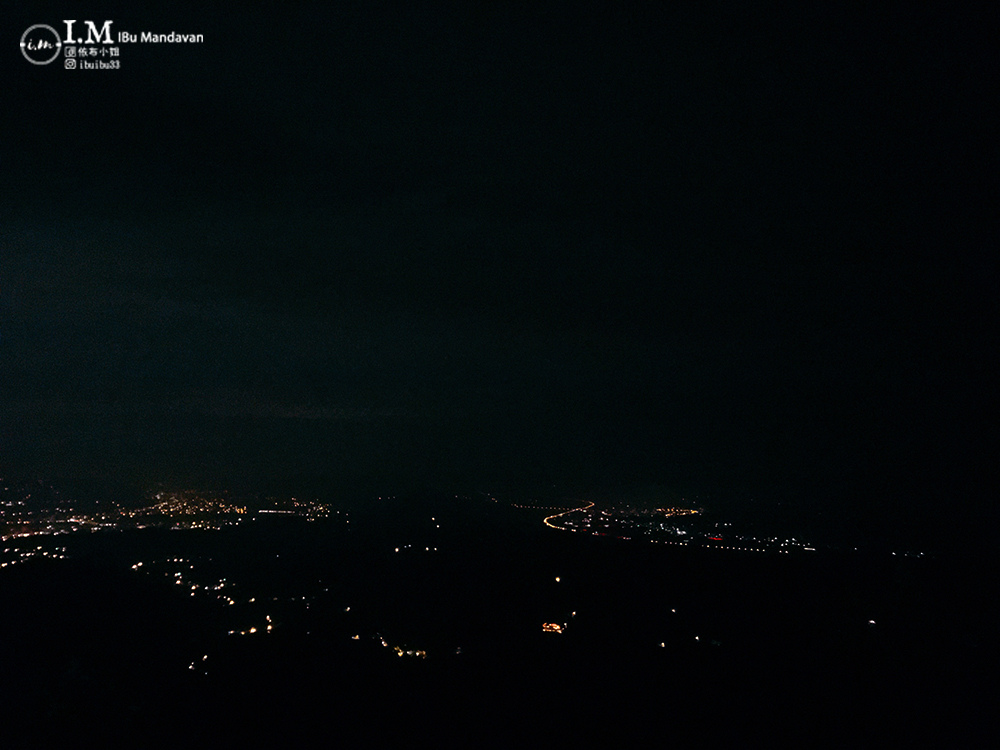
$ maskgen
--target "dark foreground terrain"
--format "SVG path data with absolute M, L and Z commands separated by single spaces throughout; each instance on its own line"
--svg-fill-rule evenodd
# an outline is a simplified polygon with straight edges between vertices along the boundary
M 59 538 L 70 559 L 32 561 L 0 573 L 0 637 L 4 646 L 2 705 L 4 747 L 93 745 L 95 741 L 134 747 L 210 742 L 226 745 L 416 743 L 507 747 L 512 743 L 653 742 L 718 745 L 769 745 L 782 738 L 812 746 L 868 746 L 911 741 L 964 744 L 989 729 L 998 663 L 990 601 L 997 585 L 993 567 L 984 558 L 911 558 L 864 551 L 758 555 L 675 548 L 557 532 L 505 508 L 468 510 L 437 506 L 354 519 L 353 527 L 337 522 L 282 521 L 214 532 L 146 530 Z M 176 582 L 168 560 L 191 560 L 192 580 L 225 578 L 234 605 Z M 541 632 L 543 621 L 564 625 L 563 634 Z M 261 628 L 251 635 L 229 634 L 252 626 Z

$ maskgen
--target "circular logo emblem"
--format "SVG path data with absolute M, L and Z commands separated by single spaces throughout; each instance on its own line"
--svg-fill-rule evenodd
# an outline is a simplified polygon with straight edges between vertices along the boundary
M 61 40 L 55 29 L 45 24 L 37 24 L 28 28 L 21 37 L 20 46 L 22 54 L 31 64 L 42 65 L 50 63 L 58 57 L 62 46 Z

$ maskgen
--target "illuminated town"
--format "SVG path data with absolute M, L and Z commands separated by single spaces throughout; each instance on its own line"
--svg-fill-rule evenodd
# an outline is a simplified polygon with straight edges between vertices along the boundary
M 645 509 L 632 507 L 599 509 L 592 502 L 579 507 L 567 509 L 545 518 L 543 522 L 549 528 L 613 538 L 625 541 L 643 541 L 652 543 L 735 552 L 772 552 L 788 554 L 794 551 L 815 552 L 818 548 L 813 544 L 793 538 L 768 537 L 762 538 L 734 532 L 731 524 L 723 521 L 704 521 L 704 510 L 676 507 Z
M 5 483 L 0 478 L 0 536 L 3 540 L 89 531 L 164 528 L 177 531 L 194 530 L 217 530 L 267 518 L 288 517 L 314 521 L 340 514 L 328 504 L 315 500 L 268 496 L 250 499 L 232 499 L 227 492 L 211 493 L 193 490 L 149 492 L 139 507 L 127 508 L 118 503 L 108 503 L 106 507 L 82 509 L 76 506 L 53 486 L 38 482 L 30 484 Z

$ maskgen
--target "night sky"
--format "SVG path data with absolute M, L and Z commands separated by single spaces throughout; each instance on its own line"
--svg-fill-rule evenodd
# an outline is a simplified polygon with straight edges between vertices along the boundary
M 0 116 L 0 456 L 7 468 L 142 488 L 156 482 L 207 486 L 397 491 L 421 487 L 576 491 L 655 485 L 715 498 L 732 509 L 778 506 L 837 528 L 923 540 L 941 533 L 957 540 L 995 513 L 986 469 L 994 462 L 996 240 L 989 221 L 998 153 L 991 107 L 999 71 L 986 24 L 950 15 L 716 9 L 687 14 L 650 4 L 612 3 L 502 10 L 464 3 L 415 8 L 333 2 L 280 6 L 243 2 L 237 15 L 208 3 L 197 13 L 74 3 L 4 18 Z M 29 65 L 16 48 L 25 27 L 68 19 L 114 20 L 112 30 L 202 33 L 203 44 L 121 44 L 121 70 L 88 71 Z

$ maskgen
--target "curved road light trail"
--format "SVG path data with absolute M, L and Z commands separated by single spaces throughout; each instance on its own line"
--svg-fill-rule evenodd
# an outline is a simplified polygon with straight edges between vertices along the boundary
M 588 510 L 595 505 L 592 501 L 588 505 L 568 510 L 545 518 L 543 521 L 545 525 L 551 528 L 561 530 L 569 530 L 559 526 L 549 522 L 555 519 L 573 512 Z

